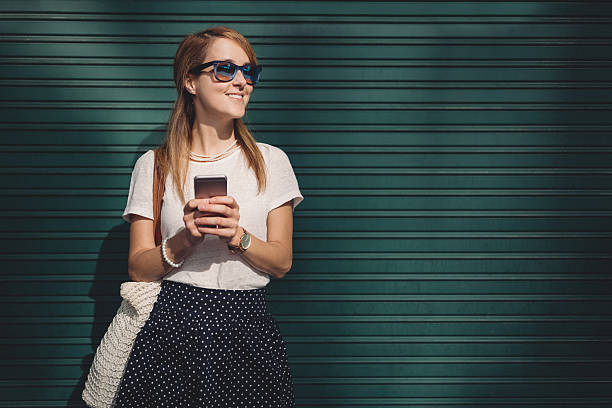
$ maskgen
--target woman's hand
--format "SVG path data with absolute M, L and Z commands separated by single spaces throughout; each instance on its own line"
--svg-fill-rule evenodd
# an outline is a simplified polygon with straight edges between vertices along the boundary
M 241 237 L 237 235 L 240 230 L 238 222 L 240 218 L 238 202 L 231 196 L 216 196 L 209 199 L 200 199 L 197 208 L 200 214 L 196 214 L 195 224 L 199 233 L 216 235 L 228 243 L 237 246 Z
M 187 241 L 187 245 L 193 246 L 204 240 L 205 234 L 199 231 L 195 221 L 197 217 L 201 217 L 203 216 L 202 212 L 198 211 L 198 206 L 205 202 L 206 202 L 210 199 L 193 199 L 188 201 L 184 208 L 184 215 L 183 219 L 185 226 L 184 234 Z

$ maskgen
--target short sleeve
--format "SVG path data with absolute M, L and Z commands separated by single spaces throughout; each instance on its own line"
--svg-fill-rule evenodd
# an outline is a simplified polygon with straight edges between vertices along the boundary
M 266 188 L 269 197 L 267 210 L 268 212 L 278 207 L 288 201 L 293 199 L 293 211 L 299 203 L 303 201 L 303 197 L 299 189 L 299 186 L 290 161 L 285 152 L 279 148 L 271 145 L 269 167 L 268 184 Z
M 136 214 L 148 218 L 153 219 L 153 180 L 154 150 L 149 150 L 139 157 L 134 166 L 132 173 L 127 203 L 124 211 L 122 217 L 127 223 L 131 222 L 130 214 Z

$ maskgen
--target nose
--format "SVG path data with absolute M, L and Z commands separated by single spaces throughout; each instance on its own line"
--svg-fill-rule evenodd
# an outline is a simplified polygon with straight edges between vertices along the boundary
M 237 71 L 233 79 L 233 82 L 237 82 L 239 84 L 246 84 L 246 80 L 241 69 L 237 69 Z

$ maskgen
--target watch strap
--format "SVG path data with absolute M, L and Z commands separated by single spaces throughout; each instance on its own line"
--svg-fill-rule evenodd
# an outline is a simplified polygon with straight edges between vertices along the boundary
M 244 252 L 245 250 L 249 248 L 244 248 L 242 244 L 243 237 L 248 234 L 249 235 L 250 235 L 247 230 L 243 227 L 242 228 L 244 232 L 240 239 L 239 244 L 238 246 L 233 246 L 228 243 L 228 247 L 233 254 L 240 253 Z M 249 245 L 250 247 L 250 242 Z

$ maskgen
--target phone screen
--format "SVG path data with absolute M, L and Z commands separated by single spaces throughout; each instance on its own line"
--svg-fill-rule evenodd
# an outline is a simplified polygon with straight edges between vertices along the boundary
M 217 196 L 227 196 L 227 179 L 225 175 L 210 175 L 204 176 L 194 176 L 194 192 L 195 198 L 211 198 Z M 202 212 L 202 216 L 218 216 L 221 214 L 210 212 Z
M 212 175 L 208 176 L 194 176 L 194 190 L 195 198 L 210 198 L 216 196 L 223 196 L 227 195 L 227 179 L 225 175 Z

